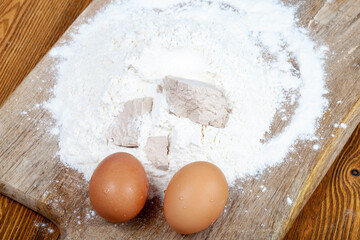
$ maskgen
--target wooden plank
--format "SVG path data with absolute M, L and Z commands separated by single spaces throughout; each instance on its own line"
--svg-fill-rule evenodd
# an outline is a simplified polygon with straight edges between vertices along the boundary
M 326 70 L 328 74 L 328 80 L 327 84 L 330 90 L 330 98 L 334 97 L 335 92 L 330 89 L 338 89 L 345 92 L 355 98 L 359 98 L 358 87 L 360 76 L 359 72 L 360 68 L 360 25 L 359 17 L 360 1 L 314 1 L 312 4 L 310 0 L 301 6 L 299 13 L 302 25 L 311 30 L 313 37 L 325 43 L 334 52 L 327 62 Z M 286 233 L 309 197 L 313 192 L 333 162 L 327 158 L 334 147 L 333 148 L 330 144 L 318 158 L 317 164 L 311 169 L 303 187 L 299 194 L 296 202 L 285 223 L 282 236 Z M 338 114 L 344 116 L 340 122 L 346 122 L 351 115 L 359 111 L 359 100 L 357 100 L 350 109 L 343 108 L 337 113 L 331 111 L 329 115 Z M 336 153 L 331 158 L 332 161 L 340 151 L 337 145 Z M 351 77 L 355 82 L 349 81 Z
M 0 195 L 1 212 L 0 213 L 0 238 L 3 239 L 57 239 L 60 237 L 60 233 L 55 225 L 51 222 L 35 212 L 28 209 L 4 196 Z
M 79 0 L 75 1 L 65 0 L 40 0 L 36 1 L 32 0 L 2 0 L 0 3 L 0 89 L 2 89 L 0 96 L 0 106 L 2 105 L 10 92 L 13 92 L 20 82 L 26 77 L 39 61 L 50 49 L 81 12 L 82 12 L 92 0 Z M 34 41 L 27 41 L 31 39 Z
M 289 240 L 296 239 L 358 239 L 360 235 L 360 191 L 360 177 L 359 173 L 360 169 L 360 124 L 356 129 L 338 157 L 299 215 L 289 231 L 285 238 Z
M 4 103 L 7 98 L 55 43 L 75 19 L 87 6 L 92 0 L 80 0 L 76 1 L 64 0 L 4 0 L 0 2 L 0 106 Z M 0 194 L 0 239 L 57 239 L 60 235 L 58 228 L 48 220 L 40 215 L 18 203 Z M 49 232 L 48 228 L 54 229 L 54 233 Z
M 86 195 L 86 184 L 77 173 L 65 168 L 55 159 L 48 159 L 56 150 L 55 139 L 47 138 L 45 127 L 39 122 L 50 117 L 40 111 L 34 111 L 30 121 L 19 115 L 20 112 L 48 97 L 45 90 L 30 93 L 27 89 L 47 89 L 51 86 L 51 82 L 42 83 L 36 76 L 41 76 L 41 69 L 49 63 L 46 58 L 25 81 L 0 111 L 9 115 L 1 114 L 0 123 L 7 124 L 5 128 L 0 127 L 1 136 L 0 141 L 5 140 L 8 146 L 12 145 L 13 149 L 0 147 L 0 156 L 12 161 L 1 162 L 0 171 L 7 170 L 0 181 L 5 182 L 2 191 L 11 195 L 17 199 L 42 212 L 56 221 L 63 230 L 67 230 L 68 237 L 98 236 L 105 233 L 111 236 L 126 236 L 139 237 L 146 233 L 146 237 L 153 233 L 162 238 L 179 236 L 170 231 L 164 222 L 158 200 L 148 202 L 145 210 L 141 215 L 143 219 L 139 218 L 115 229 L 113 225 L 97 219 L 89 220 L 87 224 L 81 224 L 77 225 L 76 216 L 71 216 L 75 206 L 82 206 L 81 215 L 85 216 L 89 205 Z M 269 195 L 262 205 L 254 206 L 254 202 L 261 201 L 248 196 L 240 195 L 234 190 L 231 194 L 232 199 L 227 211 L 213 227 L 195 236 L 195 238 L 223 236 L 234 237 L 269 237 L 276 238 L 282 235 L 298 211 L 301 204 L 300 200 L 307 198 L 320 179 L 320 175 L 324 174 L 356 124 L 357 109 L 359 88 L 357 84 L 356 69 L 350 68 L 351 61 L 347 59 L 341 62 L 344 52 L 354 48 L 357 41 L 356 26 L 352 36 L 346 36 L 342 39 L 331 26 L 331 22 L 326 22 L 324 17 L 325 22 L 312 26 L 315 37 L 326 41 L 344 40 L 336 46 L 339 54 L 332 58 L 328 66 L 330 72 L 329 77 L 331 83 L 338 82 L 329 89 L 341 89 L 329 96 L 333 104 L 335 100 L 343 99 L 342 108 L 332 106 L 332 111 L 325 116 L 322 126 L 330 126 L 337 121 L 345 122 L 349 126 L 346 131 L 333 131 L 335 138 L 329 138 L 332 129 L 327 129 L 323 134 L 327 148 L 317 156 L 321 160 L 316 163 L 314 154 L 304 151 L 305 156 L 313 162 L 303 161 L 301 169 L 290 162 L 285 163 L 281 168 L 275 168 L 267 175 L 263 179 L 274 183 L 274 188 L 268 190 Z M 300 194 L 292 209 L 285 204 L 286 195 L 296 196 L 302 188 Z M 38 175 L 25 183 L 24 176 L 15 176 L 11 174 L 31 169 L 29 176 Z M 304 24 L 314 8 L 312 4 L 308 4 L 302 10 Z M 351 16 L 353 9 L 349 8 L 351 1 L 345 3 L 335 3 L 342 7 L 341 11 Z M 259 182 L 255 180 L 249 180 L 245 190 L 259 189 Z M 353 19 L 342 19 L 340 15 L 329 15 L 333 18 L 337 18 L 340 27 Z M 264 206 L 273 206 L 268 214 L 264 214 Z M 319 10 L 323 9 L 323 15 L 330 6 L 323 4 Z M 30 185 L 34 182 L 44 183 L 36 188 Z M 59 196 L 63 197 L 64 203 L 57 203 Z M 238 209 L 248 209 L 248 215 Z M 40 131 L 34 131 L 39 125 L 43 127 Z M 82 192 L 86 199 L 78 199 Z M 344 79 L 343 73 L 348 74 L 349 79 Z M 287 175 L 297 176 L 291 180 Z M 36 145 L 32 144 L 35 137 L 37 140 Z M 26 92 L 28 99 L 22 99 Z M 327 31 L 317 31 L 326 27 Z M 337 61 L 344 64 L 339 67 Z M 341 88 L 340 83 L 347 83 Z M 353 56 L 359 56 L 356 51 Z M 222 223 L 227 227 L 221 228 Z M 329 37 L 333 33 L 336 37 Z M 69 185 L 70 179 L 74 183 Z M 268 225 L 262 226 L 265 221 Z M 351 85 L 351 91 L 347 87 Z M 143 228 L 136 232 L 139 227 Z M 42 155 L 36 154 L 40 151 Z M 315 170 L 311 171 L 314 166 Z

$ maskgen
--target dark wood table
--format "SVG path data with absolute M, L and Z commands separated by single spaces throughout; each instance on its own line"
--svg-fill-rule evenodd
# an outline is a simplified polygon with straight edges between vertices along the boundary
M 92 0 L 0 0 L 0 106 L 34 67 L 80 13 L 81 13 Z M 330 169 L 296 220 L 285 238 L 290 240 L 295 239 L 359 239 L 360 232 L 360 126 L 359 125 Z M 0 194 L 0 239 L 57 239 L 61 236 L 55 225 L 40 215 L 16 202 Z

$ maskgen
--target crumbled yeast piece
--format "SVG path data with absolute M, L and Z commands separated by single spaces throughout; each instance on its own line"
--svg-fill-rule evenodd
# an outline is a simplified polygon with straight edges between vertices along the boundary
M 202 82 L 191 80 L 170 76 L 166 76 L 164 79 L 164 84 L 163 88 L 165 92 L 167 102 L 170 108 L 170 112 L 179 117 L 189 118 L 192 121 L 204 125 L 208 125 L 219 128 L 224 128 L 228 120 L 229 110 L 227 102 L 221 91 L 210 85 Z
M 114 144 L 125 147 L 138 147 L 139 145 L 138 141 L 140 133 L 140 128 L 141 116 L 142 116 L 151 112 L 153 103 L 153 98 L 149 97 L 143 98 L 138 98 L 124 103 L 123 111 L 117 115 L 112 123 L 109 128 L 107 137 L 113 140 Z
M 168 155 L 168 150 L 169 144 L 168 137 L 166 136 L 154 136 L 148 138 L 147 143 L 145 149 L 146 155 L 148 159 L 148 160 L 152 162 L 156 168 L 164 170 L 167 170 L 169 166 Z

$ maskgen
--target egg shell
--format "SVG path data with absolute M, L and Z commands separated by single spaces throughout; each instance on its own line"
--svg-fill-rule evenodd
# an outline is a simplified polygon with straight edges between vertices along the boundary
M 181 234 L 192 234 L 203 230 L 210 226 L 221 214 L 225 207 L 228 197 L 228 187 L 226 179 L 223 173 L 217 166 L 208 162 L 204 162 L 200 161 L 191 163 L 180 169 L 172 178 L 165 192 L 164 203 L 164 212 L 166 220 L 172 229 Z
M 141 163 L 131 154 L 120 152 L 108 156 L 98 165 L 93 174 L 89 184 L 89 192 L 91 204 L 99 215 L 111 222 L 122 222 L 127 221 L 135 217 L 142 209 L 146 201 L 148 189 L 148 180 L 144 169 Z

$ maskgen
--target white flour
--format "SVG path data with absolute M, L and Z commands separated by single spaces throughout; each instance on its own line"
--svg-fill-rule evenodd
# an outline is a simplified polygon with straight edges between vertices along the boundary
M 143 163 L 152 184 L 162 192 L 175 172 L 189 162 L 202 160 L 214 163 L 222 169 L 230 185 L 238 178 L 254 175 L 267 167 L 283 162 L 293 144 L 300 140 L 316 139 L 315 133 L 317 122 L 327 104 L 327 100 L 323 96 L 326 92 L 323 67 L 323 53 L 307 35 L 305 30 L 297 27 L 294 19 L 295 9 L 284 6 L 273 0 L 231 1 L 156 1 L 138 0 L 134 1 L 114 1 L 87 23 L 79 27 L 78 31 L 67 44 L 52 50 L 51 55 L 60 60 L 56 67 L 57 82 L 54 88 L 54 97 L 45 105 L 56 120 L 57 126 L 53 133 L 58 133 L 61 161 L 83 173 L 88 181 L 97 165 L 104 157 L 114 152 L 123 151 L 133 154 Z M 223 129 L 207 126 L 202 137 L 202 126 L 187 119 L 177 117 L 169 113 L 164 94 L 156 91 L 166 74 L 206 82 L 215 86 L 223 92 L 232 109 L 227 126 Z M 121 109 L 121 103 L 140 97 L 154 97 L 152 114 L 143 118 L 139 148 L 125 148 L 114 145 L 106 139 L 107 128 Z M 170 135 L 169 171 L 157 170 L 146 158 L 144 149 L 148 136 Z M 284 104 L 297 106 L 294 114 L 281 118 L 290 121 L 281 133 L 263 143 L 265 133 L 269 131 L 276 111 L 285 112 Z M 291 64 L 290 57 L 297 63 L 298 70 Z

